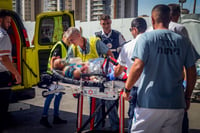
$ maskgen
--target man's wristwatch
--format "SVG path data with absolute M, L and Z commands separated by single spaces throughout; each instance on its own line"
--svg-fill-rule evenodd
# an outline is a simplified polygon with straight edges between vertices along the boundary
M 130 93 L 131 90 L 129 90 L 125 87 L 124 86 L 123 91 L 126 93 Z

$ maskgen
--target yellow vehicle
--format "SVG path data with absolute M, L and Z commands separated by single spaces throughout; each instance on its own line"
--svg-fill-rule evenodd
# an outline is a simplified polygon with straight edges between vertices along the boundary
M 0 9 L 7 9 L 11 14 L 12 19 L 10 29 L 9 27 L 8 33 L 10 37 L 12 45 L 12 53 L 13 63 L 22 77 L 22 83 L 18 85 L 12 85 L 12 95 L 11 102 L 16 102 L 20 100 L 30 99 L 35 97 L 35 90 L 34 86 L 36 86 L 40 79 L 40 74 L 47 70 L 47 66 L 48 58 L 50 51 L 53 46 L 57 41 L 62 39 L 62 32 L 71 26 L 74 26 L 74 16 L 72 11 L 66 11 L 52 12 L 42 13 L 37 16 L 36 20 L 35 29 L 35 33 L 33 42 L 33 46 L 31 46 L 28 37 L 27 32 L 20 18 L 16 12 L 12 11 L 12 6 L 9 6 L 10 4 L 12 5 L 12 0 L 0 0 Z M 13 81 L 14 83 L 14 78 Z
M 37 83 L 40 81 L 39 76 L 42 72 L 46 72 L 47 68 L 48 59 L 50 52 L 51 49 L 56 42 L 61 40 L 63 32 L 67 30 L 70 27 L 75 25 L 74 19 L 74 15 L 73 11 L 60 11 L 56 12 L 48 12 L 39 14 L 36 19 L 35 29 L 35 33 L 33 41 L 34 48 L 32 48 L 28 51 L 26 52 L 28 59 L 30 56 L 31 60 L 27 61 L 27 64 L 30 64 L 31 68 L 34 73 L 28 73 L 31 75 L 27 76 L 28 78 L 28 82 L 32 82 Z M 33 75 L 37 75 L 37 77 L 35 76 Z

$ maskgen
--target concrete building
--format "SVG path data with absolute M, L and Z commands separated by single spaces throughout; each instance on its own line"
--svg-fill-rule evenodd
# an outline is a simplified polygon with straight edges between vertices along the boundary
M 122 0 L 116 0 L 115 4 L 115 8 L 116 16 L 115 18 L 130 18 L 137 17 L 138 15 L 138 0 L 124 0 L 126 1 Z
M 65 0 L 43 0 L 44 2 L 43 6 L 43 10 L 44 12 L 51 11 L 58 11 L 65 10 Z
M 65 10 L 65 0 L 13 0 L 13 10 L 17 12 L 24 21 L 35 21 L 36 15 L 42 12 L 52 11 L 56 11 Z
M 65 10 L 72 10 L 74 11 L 75 19 L 75 20 L 86 21 L 87 19 L 87 0 L 65 0 Z
M 21 18 L 22 16 L 22 12 L 21 7 L 22 9 L 21 4 L 22 6 L 21 0 L 14 0 L 12 1 L 13 7 L 13 11 L 14 11 L 18 13 Z
M 86 21 L 93 21 L 98 20 L 99 16 L 103 14 L 107 14 L 111 16 L 112 19 L 119 18 L 125 18 L 136 17 L 138 14 L 137 9 L 138 11 L 138 0 L 125 0 L 127 1 L 121 0 L 66 0 L 65 3 L 65 9 L 68 10 L 74 10 L 75 16 L 75 20 Z
M 42 12 L 41 3 L 42 5 L 43 0 L 13 0 L 13 10 L 18 13 L 22 20 L 27 21 L 35 21 L 35 19 L 37 14 Z
M 26 21 L 34 21 L 37 15 L 38 14 L 42 12 L 54 11 L 69 10 L 74 10 L 75 20 L 86 21 L 93 21 L 98 20 L 100 15 L 105 14 L 106 14 L 110 15 L 112 19 L 121 18 L 125 18 L 136 17 L 138 14 L 138 0 L 87 0 L 13 0 L 13 8 L 16 12 L 20 14 L 21 18 Z

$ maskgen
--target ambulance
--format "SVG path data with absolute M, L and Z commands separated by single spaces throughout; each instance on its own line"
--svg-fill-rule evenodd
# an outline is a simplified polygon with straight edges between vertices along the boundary
M 12 0 L 0 0 L 0 9 L 6 9 L 10 11 L 12 19 L 11 25 L 8 31 L 12 45 L 12 60 L 14 65 L 20 74 L 22 78 L 22 83 L 20 84 L 13 84 L 12 89 L 12 95 L 11 102 L 13 103 L 17 102 L 21 100 L 30 99 L 35 97 L 35 88 L 37 84 L 40 80 L 40 74 L 46 71 L 47 69 L 48 58 L 51 49 L 56 42 L 62 39 L 63 30 L 64 31 L 70 27 L 75 25 L 74 19 L 74 15 L 73 11 L 68 11 L 48 12 L 39 14 L 36 19 L 34 36 L 33 41 L 33 45 L 30 45 L 27 32 L 20 17 L 16 12 L 12 11 Z M 14 77 L 12 82 L 14 83 Z

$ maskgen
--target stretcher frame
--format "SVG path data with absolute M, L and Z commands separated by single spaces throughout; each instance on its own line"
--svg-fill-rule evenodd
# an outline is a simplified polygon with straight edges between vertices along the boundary
M 83 123 L 82 119 L 83 111 L 83 95 L 84 97 L 83 89 L 84 85 L 92 85 L 90 86 L 93 87 L 97 87 L 95 86 L 101 87 L 102 82 L 101 82 L 83 81 L 83 77 L 85 76 L 92 75 L 98 75 L 100 74 L 82 74 L 81 77 L 80 81 L 72 79 L 67 78 L 61 75 L 55 70 L 53 70 L 53 73 L 56 78 L 63 83 L 65 83 L 79 85 L 80 92 L 78 93 L 77 108 L 77 119 L 76 123 L 77 127 L 77 132 L 80 133 L 82 132 L 87 125 L 88 124 L 90 123 L 90 131 L 94 130 L 94 121 L 96 113 L 95 111 L 98 109 L 95 109 L 96 102 L 96 98 L 92 97 L 91 104 L 91 110 L 89 118 L 88 118 L 84 124 Z M 105 113 L 102 117 L 102 119 L 98 122 L 96 126 L 98 126 L 104 120 L 107 115 L 112 109 L 116 104 L 118 99 L 119 103 L 119 133 L 124 133 L 124 99 L 122 95 L 123 91 L 123 89 L 121 89 L 119 93 L 119 96 L 116 101 Z M 101 76 L 105 76 L 106 75 L 99 75 Z M 93 85 L 94 83 L 94 86 L 91 86 Z M 103 105 L 101 104 L 100 104 L 101 106 Z M 99 108 L 101 107 L 96 107 Z M 115 82 L 114 80 L 113 82 Z

